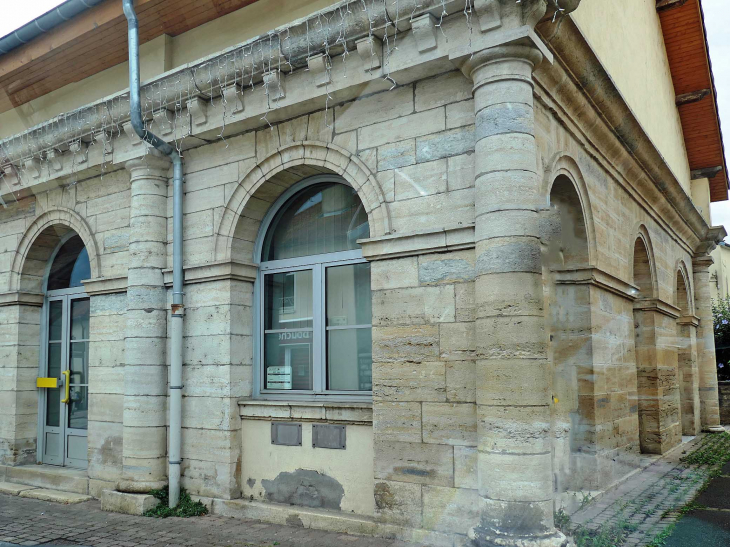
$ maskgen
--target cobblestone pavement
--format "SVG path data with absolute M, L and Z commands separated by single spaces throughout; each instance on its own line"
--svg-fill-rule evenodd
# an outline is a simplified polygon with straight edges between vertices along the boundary
M 662 531 L 676 521 L 678 515 L 677 511 L 695 496 L 709 475 L 710 469 L 705 467 L 689 466 L 680 462 L 680 458 L 697 448 L 702 437 L 698 437 L 688 443 L 674 450 L 664 457 L 659 459 L 612 490 L 606 493 L 571 516 L 572 527 L 580 525 L 591 530 L 597 530 L 604 526 L 619 526 L 623 524 L 629 526 L 632 530 L 621 546 L 628 547 L 648 545 Z
M 171 546 L 306 547 L 340 547 L 344 546 L 363 547 L 413 547 L 413 544 L 387 539 L 355 536 L 294 527 L 261 523 L 257 521 L 208 515 L 208 516 L 184 519 L 178 518 L 157 519 L 103 512 L 97 500 L 73 505 L 64 505 L 0 494 L 0 546 L 4 542 L 22 545 L 44 545 L 106 547 Z

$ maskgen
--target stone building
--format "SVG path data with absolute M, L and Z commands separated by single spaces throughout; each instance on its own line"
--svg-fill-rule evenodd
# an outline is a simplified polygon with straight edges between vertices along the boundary
M 632 471 L 642 453 L 661 454 L 681 443 L 681 437 L 720 426 L 710 305 L 709 254 L 726 232 L 708 224 L 709 201 L 727 200 L 727 177 L 699 0 L 473 0 L 350 0 L 240 0 L 199 2 L 136 0 L 142 44 L 142 104 L 148 129 L 182 150 L 185 178 L 183 246 L 184 282 L 181 485 L 218 513 L 445 545 L 564 545 L 565 538 L 553 527 L 553 512 L 575 492 L 601 490 Z M 117 1 L 103 1 L 0 56 L 0 198 L 0 480 L 89 493 L 111 509 L 141 510 L 147 491 L 168 481 L 169 391 L 170 335 L 173 236 L 171 162 L 141 141 L 130 126 L 125 19 Z

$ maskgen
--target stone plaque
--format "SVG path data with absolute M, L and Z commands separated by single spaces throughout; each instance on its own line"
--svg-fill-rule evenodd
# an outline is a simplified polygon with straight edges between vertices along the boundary
M 301 423 L 277 422 L 271 422 L 271 443 L 276 445 L 293 446 L 302 446 L 302 428 Z
M 322 424 L 314 424 L 312 428 L 312 444 L 314 448 L 341 449 L 346 449 L 346 426 L 342 425 Z

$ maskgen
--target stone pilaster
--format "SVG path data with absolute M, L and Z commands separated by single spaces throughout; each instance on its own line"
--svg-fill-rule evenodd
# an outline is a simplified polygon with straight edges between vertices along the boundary
M 695 312 L 699 319 L 699 325 L 697 329 L 697 355 L 699 384 L 700 414 L 701 426 L 703 430 L 719 430 L 720 425 L 718 391 L 711 296 L 709 276 L 709 268 L 714 260 L 708 255 L 702 255 L 693 259 L 693 277 L 695 304 Z
M 638 299 L 634 304 L 635 344 L 639 422 L 639 439 L 642 453 L 663 454 L 675 446 L 681 443 L 680 396 L 678 366 L 678 350 L 676 344 L 676 315 L 671 315 L 672 311 L 656 299 Z
M 0 408 L 4 409 L 0 413 L 0 465 L 8 465 L 12 466 L 36 463 L 38 390 L 35 386 L 35 380 L 38 374 L 40 327 L 40 312 L 43 299 L 41 294 L 15 293 L 0 294 Z
M 680 384 L 682 435 L 696 435 L 701 431 L 700 410 L 698 365 L 697 360 L 697 327 L 699 323 L 698 318 L 694 316 L 682 316 L 677 321 L 677 333 L 678 361 Z
M 553 486 L 550 429 L 551 371 L 547 356 L 538 214 L 539 182 L 534 124 L 532 73 L 543 57 L 536 44 L 526 41 L 497 46 L 476 53 L 468 59 L 462 69 L 473 82 L 476 123 L 475 173 L 476 201 L 476 326 L 478 449 L 478 481 L 481 515 L 479 525 L 469 533 L 477 545 L 567 545 L 567 540 L 553 526 Z M 526 10 L 538 2 L 525 2 Z
M 167 191 L 169 159 L 148 153 L 145 157 L 127 162 L 126 167 L 131 176 L 131 193 L 128 278 L 125 347 L 123 433 L 123 467 L 119 490 L 130 492 L 147 492 L 151 489 L 162 487 L 166 482 L 166 401 L 167 395 L 166 340 L 166 291 L 163 280 L 163 270 L 166 266 L 167 217 Z

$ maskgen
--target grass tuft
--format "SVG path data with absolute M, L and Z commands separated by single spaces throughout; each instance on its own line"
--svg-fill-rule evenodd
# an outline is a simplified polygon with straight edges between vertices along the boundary
M 155 507 L 145 512 L 143 516 L 158 518 L 177 517 L 181 517 L 185 518 L 205 515 L 209 512 L 207 508 L 201 501 L 193 501 L 188 493 L 185 489 L 181 489 L 180 496 L 180 500 L 177 506 L 173 508 L 168 507 L 169 503 L 169 487 L 158 490 L 153 490 L 149 492 L 161 502 Z

